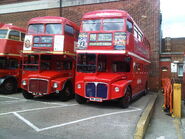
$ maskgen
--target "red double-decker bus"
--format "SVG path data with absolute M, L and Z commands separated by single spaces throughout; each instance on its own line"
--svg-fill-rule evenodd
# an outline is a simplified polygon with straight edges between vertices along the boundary
M 14 93 L 17 91 L 17 88 L 20 88 L 21 80 L 21 57 L 21 53 L 23 46 L 24 39 L 26 30 L 22 28 L 15 26 L 11 24 L 6 24 L 0 23 L 0 92 L 5 94 Z
M 71 21 L 65 18 L 61 17 L 48 16 L 46 17 L 40 17 L 32 18 L 28 23 L 28 27 L 23 49 L 23 56 L 24 54 L 23 63 L 23 74 L 22 83 L 23 95 L 26 99 L 30 99 L 36 96 L 40 96 L 47 95 L 52 93 L 56 93 L 60 95 L 61 100 L 67 100 L 73 96 L 74 96 L 74 92 L 73 88 L 74 84 L 75 66 L 75 44 L 76 44 L 79 31 L 79 27 Z
M 119 10 L 101 10 L 87 13 L 83 16 L 80 31 L 78 42 L 77 51 L 77 66 L 75 84 L 75 97 L 77 102 L 81 104 L 86 102 L 87 100 L 92 101 L 102 102 L 108 100 L 113 100 L 117 99 L 120 103 L 120 107 L 128 107 L 130 102 L 132 98 L 136 96 L 142 92 L 147 92 L 148 88 L 148 77 L 149 65 L 150 63 L 149 58 L 150 46 L 148 41 L 142 32 L 132 18 L 127 12 Z

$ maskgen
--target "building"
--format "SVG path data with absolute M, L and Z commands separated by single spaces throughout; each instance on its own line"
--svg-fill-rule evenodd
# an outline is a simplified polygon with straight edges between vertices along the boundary
M 0 21 L 6 23 L 12 23 L 18 26 L 26 27 L 27 21 L 31 18 L 41 16 L 62 16 L 68 18 L 73 21 L 79 24 L 83 14 L 90 11 L 106 9 L 115 9 L 126 10 L 131 15 L 142 30 L 149 41 L 151 45 L 151 62 L 152 62 L 150 70 L 150 79 L 149 86 L 152 90 L 157 91 L 160 87 L 160 77 L 159 62 L 160 40 L 161 36 L 160 29 L 161 25 L 160 6 L 160 0 L 51 0 L 0 0 Z
M 161 75 L 161 79 L 164 78 L 169 78 L 174 82 L 181 83 L 183 86 L 183 66 L 184 60 L 185 42 L 185 38 L 171 38 L 167 37 L 167 38 L 162 39 L 161 51 L 160 56 L 160 65 Z M 185 93 L 183 87 L 182 88 L 182 98 L 185 99 Z M 185 86 L 184 87 L 185 89 Z
M 183 61 L 184 57 L 185 43 L 185 38 L 172 38 L 166 37 L 168 38 L 162 39 L 162 44 L 160 56 L 160 64 L 161 74 L 161 78 L 170 78 L 175 80 L 179 80 L 179 82 L 182 82 L 183 74 Z

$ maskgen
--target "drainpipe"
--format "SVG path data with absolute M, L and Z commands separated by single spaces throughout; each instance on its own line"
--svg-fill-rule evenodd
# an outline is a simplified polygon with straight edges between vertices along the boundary
M 60 15 L 62 18 L 62 0 L 60 0 Z

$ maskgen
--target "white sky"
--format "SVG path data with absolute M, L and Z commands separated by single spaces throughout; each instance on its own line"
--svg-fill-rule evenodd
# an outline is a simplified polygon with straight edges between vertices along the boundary
M 179 37 L 185 37 L 185 0 L 160 0 L 162 17 L 162 26 L 163 38 L 166 37 L 174 37 L 172 38 Z

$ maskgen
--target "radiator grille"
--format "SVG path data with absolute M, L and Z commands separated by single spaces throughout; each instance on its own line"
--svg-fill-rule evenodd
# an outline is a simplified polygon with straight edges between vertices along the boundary
M 29 82 L 29 90 L 30 92 L 39 93 L 47 93 L 48 81 L 46 80 L 32 79 L 30 79 Z
M 86 86 L 86 96 L 89 97 L 96 97 L 103 98 L 107 98 L 107 91 L 108 93 L 107 89 L 107 85 L 103 83 L 96 83 L 98 84 L 92 83 L 87 83 Z

